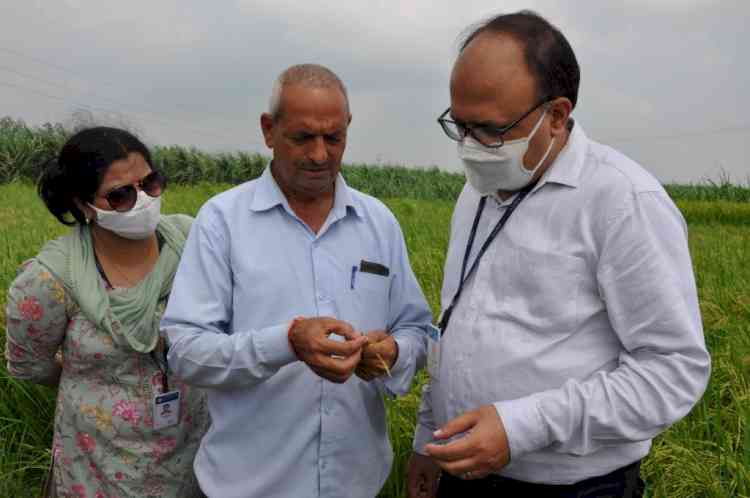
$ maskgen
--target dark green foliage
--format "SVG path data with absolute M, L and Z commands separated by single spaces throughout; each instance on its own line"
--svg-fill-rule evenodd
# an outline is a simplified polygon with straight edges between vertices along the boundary
M 15 180 L 26 179 L 37 180 L 41 164 L 59 151 L 69 134 L 61 125 L 46 124 L 40 127 L 30 128 L 20 121 L 5 117 L 0 120 L 0 183 L 5 183 Z
M 380 166 L 353 164 L 344 166 L 344 175 L 348 183 L 356 189 L 380 198 L 405 198 L 431 200 L 456 200 L 465 182 L 463 174 L 442 171 L 435 167 L 427 169 L 398 166 Z M 226 184 L 237 184 L 258 177 L 270 159 L 264 155 L 239 152 L 229 153 L 207 153 L 192 147 L 170 146 L 157 146 L 152 149 L 155 166 L 163 171 L 173 184 L 193 184 L 203 182 Z M 37 127 L 29 127 L 22 121 L 4 117 L 0 122 L 0 184 L 15 180 L 37 180 L 42 162 L 55 155 L 71 132 L 59 124 L 47 124 Z M 750 202 L 750 184 L 742 186 L 732 184 L 725 175 L 721 175 L 719 181 L 696 185 L 666 185 L 667 190 L 674 199 L 694 201 L 709 201 L 722 200 L 736 202 Z

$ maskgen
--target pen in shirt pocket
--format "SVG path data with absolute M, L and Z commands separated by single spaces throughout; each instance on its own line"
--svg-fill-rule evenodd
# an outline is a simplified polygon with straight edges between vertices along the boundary
M 357 266 L 352 266 L 351 273 L 350 284 L 350 288 L 353 290 L 355 287 L 355 282 L 356 274 L 358 270 Z

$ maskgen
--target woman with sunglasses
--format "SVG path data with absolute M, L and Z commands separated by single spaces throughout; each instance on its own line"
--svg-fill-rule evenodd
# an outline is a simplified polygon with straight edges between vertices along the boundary
M 48 496 L 101 497 L 181 497 L 201 496 L 192 472 L 193 457 L 209 420 L 203 394 L 168 373 L 165 348 L 159 338 L 158 326 L 192 219 L 184 215 L 161 216 L 159 199 L 166 186 L 165 178 L 154 170 L 148 148 L 130 133 L 116 128 L 98 127 L 78 132 L 66 142 L 57 158 L 47 163 L 37 188 L 50 212 L 62 223 L 73 227 L 70 233 L 47 243 L 36 256 L 23 264 L 9 291 L 6 314 L 8 372 L 17 378 L 58 387 L 53 440 L 53 470 L 48 485 Z M 167 401 L 171 409 L 162 410 Z

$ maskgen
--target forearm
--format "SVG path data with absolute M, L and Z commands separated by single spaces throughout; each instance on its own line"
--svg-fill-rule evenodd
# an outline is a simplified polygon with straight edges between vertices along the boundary
M 21 361 L 16 361 L 9 359 L 7 365 L 7 370 L 10 376 L 17 379 L 29 381 L 38 384 L 50 387 L 58 387 L 62 371 L 62 363 L 60 358 L 56 356 L 53 360 L 41 362 L 39 360 Z
M 297 360 L 288 343 L 287 334 L 289 323 L 281 324 L 261 329 L 236 332 L 231 335 L 179 324 L 163 323 L 161 332 L 166 335 L 169 345 L 168 360 L 171 371 L 186 382 L 193 385 L 206 388 L 229 389 L 256 385 L 271 377 L 283 366 Z

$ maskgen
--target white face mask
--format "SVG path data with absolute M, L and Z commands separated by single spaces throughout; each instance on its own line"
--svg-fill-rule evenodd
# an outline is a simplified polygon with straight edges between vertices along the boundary
M 143 191 L 139 191 L 135 205 L 128 212 L 107 211 L 99 209 L 89 203 L 89 205 L 96 213 L 96 224 L 122 237 L 134 240 L 141 240 L 147 238 L 154 233 L 160 218 L 160 197 L 151 197 Z
M 482 195 L 491 195 L 499 190 L 506 191 L 518 191 L 530 183 L 536 171 L 546 159 L 554 143 L 554 137 L 550 143 L 548 149 L 540 160 L 532 170 L 526 169 L 523 164 L 523 159 L 528 149 L 529 143 L 540 126 L 547 110 L 545 110 L 528 137 L 505 142 L 503 146 L 498 148 L 487 147 L 478 142 L 468 135 L 458 145 L 458 154 L 464 165 L 468 181 L 476 191 Z

